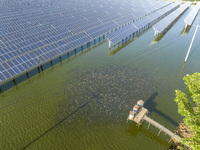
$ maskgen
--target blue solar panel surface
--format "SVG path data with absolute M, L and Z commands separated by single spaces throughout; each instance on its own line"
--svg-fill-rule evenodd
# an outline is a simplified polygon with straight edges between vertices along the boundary
M 185 17 L 184 22 L 189 25 L 191 26 L 195 18 L 199 11 L 200 7 L 200 3 L 198 2 L 192 9 L 189 14 Z
M 191 3 L 189 2 L 187 2 L 187 3 L 179 5 L 181 6 L 175 10 L 164 18 L 158 22 L 154 25 L 153 24 L 153 29 L 159 33 L 162 33 L 172 22 L 176 19 L 189 7 Z M 180 4 L 180 2 L 176 2 L 178 3 Z
M 180 4 L 178 1 L 177 3 L 170 4 L 172 3 L 166 3 L 168 4 L 164 6 L 166 7 L 160 7 L 160 9 L 155 10 L 149 14 L 145 14 L 147 15 L 131 23 L 133 25 L 129 25 L 121 28 L 115 32 L 107 35 L 107 39 L 113 44 L 115 45 L 116 44 L 123 39 L 127 37 L 131 34 L 136 32 L 137 31 L 147 27 L 149 27 L 150 24 L 163 15 L 164 15 L 170 12 L 174 9 L 178 7 Z M 170 22 L 164 18 L 163 23 L 167 24 Z M 161 24 L 160 23 L 160 28 L 164 28 L 166 27 Z M 151 11 L 153 10 L 151 9 L 150 9 Z M 161 10 L 164 9 L 164 11 Z M 134 29 L 133 27 L 134 25 Z
M 106 35 L 107 39 L 109 39 L 110 42 L 115 45 L 116 44 L 123 39 L 127 37 L 138 30 L 138 29 L 131 24 L 129 25 L 125 25 L 127 26 L 123 27 L 120 29 L 107 35 L 107 37 Z
M 68 50 L 70 50 L 106 33 L 124 24 L 138 20 L 137 24 L 138 28 L 142 24 L 147 23 L 149 18 L 142 19 L 142 17 L 171 4 L 173 2 L 168 2 L 153 0 L 145 0 L 141 1 L 135 0 L 115 0 L 115 2 L 111 1 L 97 0 L 85 1 L 81 0 L 71 1 L 58 0 L 60 1 L 50 0 L 42 0 L 38 1 L 28 0 L 12 0 L 6 1 L 1 0 L 0 3 L 0 83 L 18 75 L 49 60 L 62 54 Z M 119 36 L 123 37 L 130 33 L 126 32 Z M 114 37 L 113 42 L 115 42 L 121 38 Z M 136 29 L 133 25 L 129 32 L 131 32 Z

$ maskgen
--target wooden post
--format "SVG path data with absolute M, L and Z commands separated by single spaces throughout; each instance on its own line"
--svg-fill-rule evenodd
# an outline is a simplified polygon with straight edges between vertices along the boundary
M 138 130 L 140 126 L 140 123 L 138 123 Z
M 162 130 L 160 128 L 160 130 L 157 136 L 159 136 Z
M 147 128 L 148 130 L 151 124 L 149 123 L 148 127 Z
M 174 138 L 172 138 L 167 142 L 170 143 L 170 141 Z

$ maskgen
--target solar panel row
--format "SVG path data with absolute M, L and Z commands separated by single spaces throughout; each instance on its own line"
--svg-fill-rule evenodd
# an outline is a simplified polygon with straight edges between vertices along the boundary
M 192 9 L 189 14 L 185 17 L 184 21 L 187 25 L 191 26 L 195 18 L 199 11 L 200 7 L 200 3 L 197 3 Z
M 164 18 L 154 25 L 153 24 L 153 29 L 154 29 L 156 33 L 161 33 L 167 28 L 171 25 L 171 23 L 179 17 L 190 5 L 192 3 L 188 2 L 184 4 L 181 4 L 179 8 L 174 11 L 170 14 L 168 15 Z
M 24 55 L 22 55 L 11 60 L 9 60 L 0 64 L 0 77 L 1 81 L 8 79 L 17 75 L 35 66 L 40 64 L 40 62 L 33 53 L 28 53 Z
M 166 2 L 153 0 L 145 0 L 141 1 L 133 0 L 120 0 L 111 1 L 97 0 L 85 1 L 81 0 L 71 1 L 67 1 L 61 0 L 57 1 L 53 0 L 42 0 L 38 1 L 28 0 L 6 0 L 0 1 L 0 64 L 1 68 L 0 77 L 0 83 L 23 72 L 65 52 L 83 44 L 112 30 L 122 25 L 142 17 L 171 3 L 172 2 Z M 12 68 L 10 65 L 6 66 L 6 64 L 11 62 L 15 65 Z
M 133 33 L 136 33 L 134 32 L 139 31 L 144 28 L 148 28 L 152 22 L 153 22 L 160 17 L 164 16 L 165 15 L 175 9 L 180 5 L 180 2 L 178 2 L 176 3 L 170 4 L 165 7 L 163 7 L 157 11 L 151 13 L 132 23 L 136 28 L 132 29 L 134 28 L 130 25 L 124 27 L 106 36 L 109 41 L 114 45 L 118 43 L 120 41 Z M 161 10 L 164 9 L 164 11 Z
M 137 28 L 135 27 L 131 24 L 127 25 L 123 27 L 115 32 L 113 32 L 107 35 L 106 38 L 109 39 L 110 42 L 114 45 L 116 44 L 123 39 L 127 37 L 133 33 L 137 31 Z

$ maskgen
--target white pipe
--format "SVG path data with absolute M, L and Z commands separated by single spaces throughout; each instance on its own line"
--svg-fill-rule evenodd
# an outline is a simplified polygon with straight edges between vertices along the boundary
M 196 29 L 194 33 L 191 43 L 188 50 L 187 54 L 185 58 L 185 62 L 186 62 L 191 49 L 194 39 L 196 35 L 197 30 L 199 26 L 197 24 Z

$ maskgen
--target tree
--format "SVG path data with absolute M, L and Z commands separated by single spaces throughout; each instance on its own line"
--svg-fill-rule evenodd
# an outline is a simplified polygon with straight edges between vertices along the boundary
M 183 143 L 184 143 L 192 147 L 193 147 L 194 150 L 200 150 L 200 73 L 195 73 L 192 75 L 188 75 L 188 74 L 182 79 L 185 81 L 187 93 L 182 92 L 179 90 L 175 90 L 176 94 L 175 101 L 177 102 L 178 106 L 178 113 L 184 117 L 184 121 L 185 125 L 189 126 L 195 133 L 193 137 L 188 140 L 189 139 L 183 139 Z

